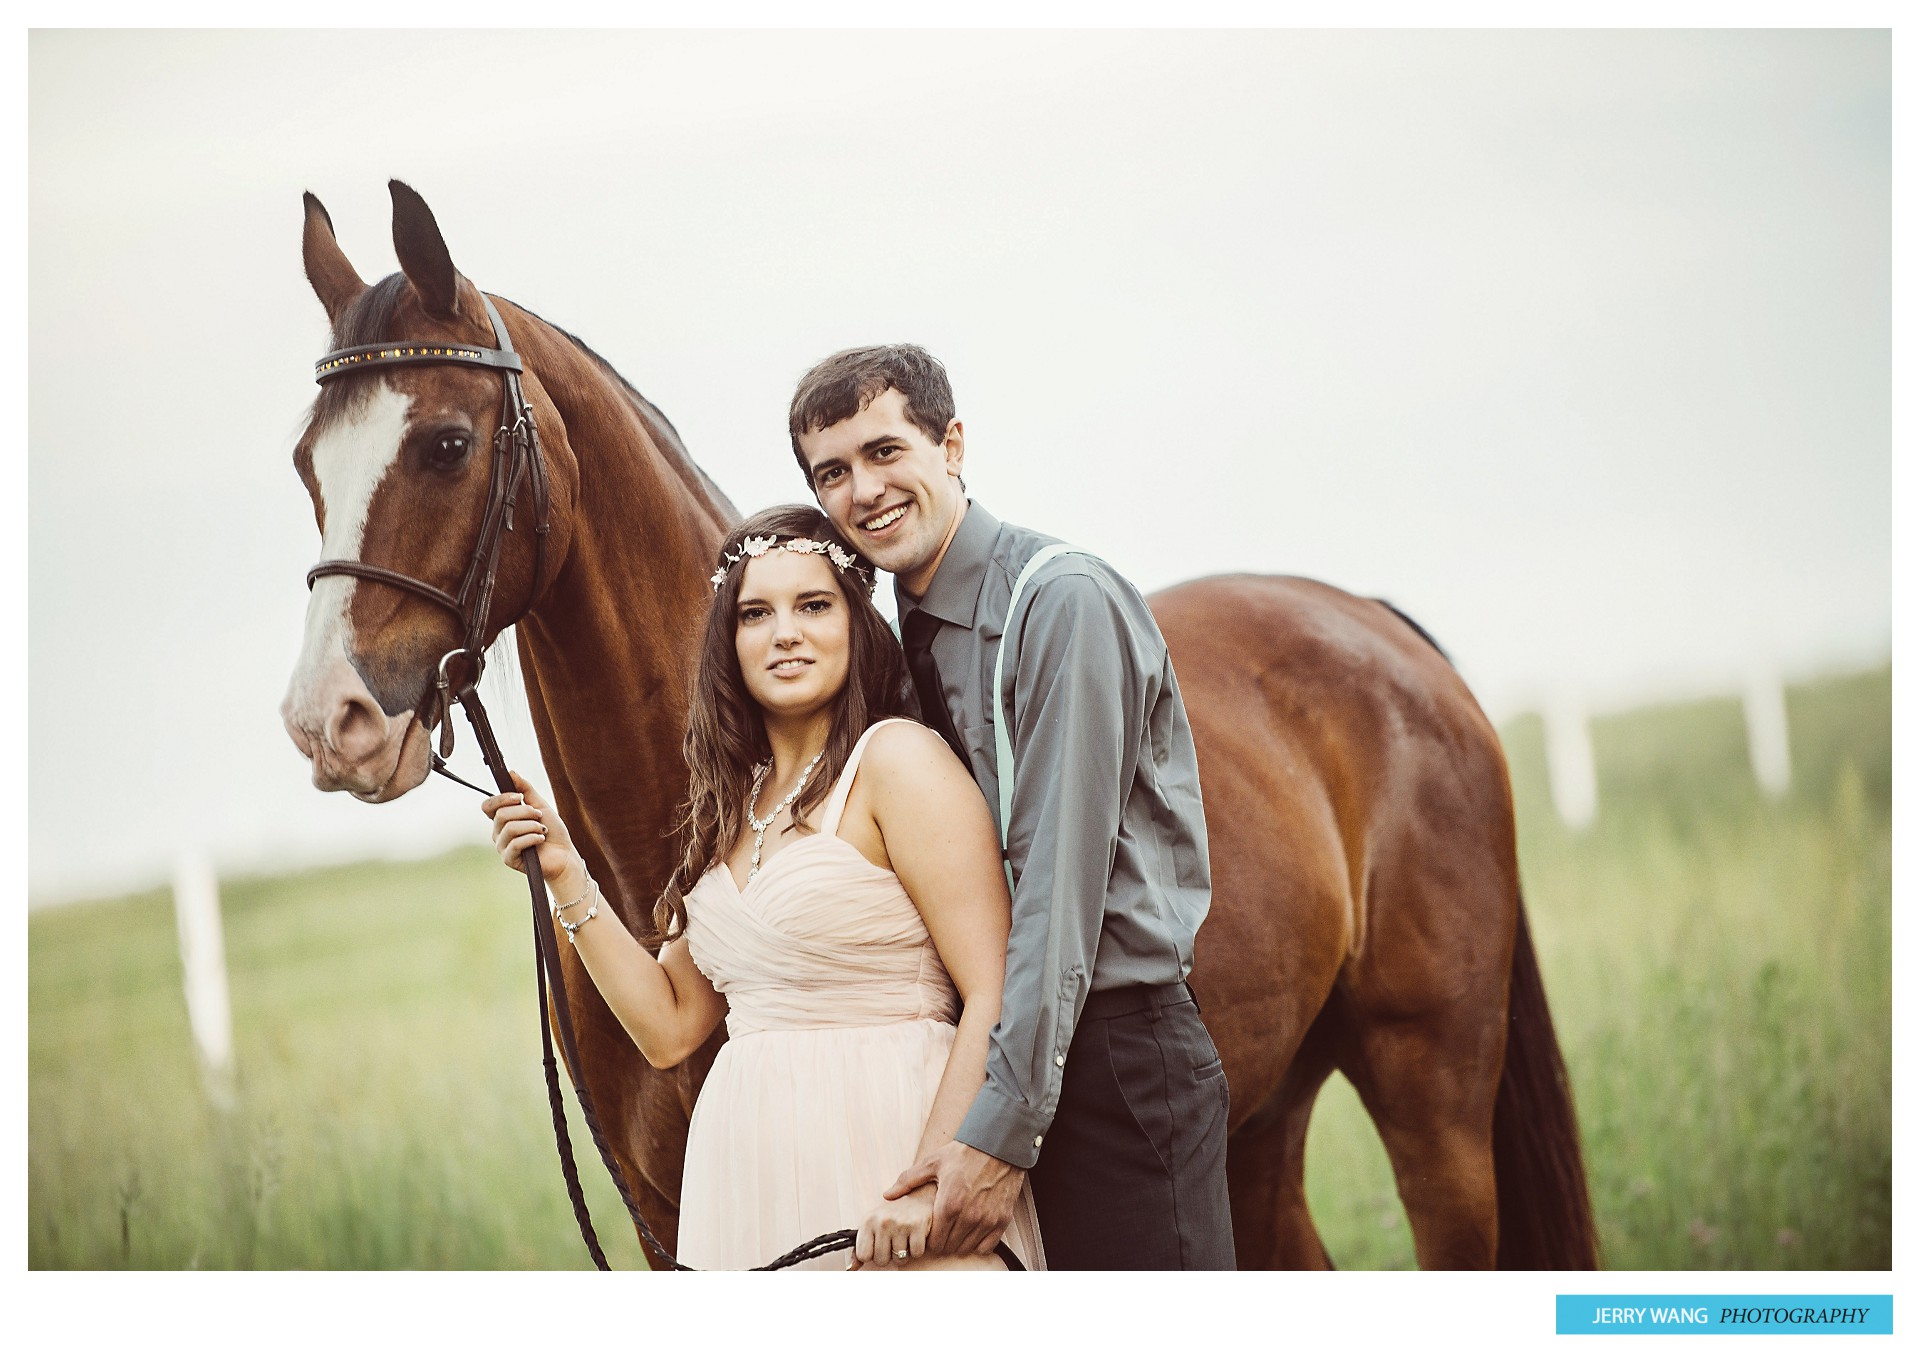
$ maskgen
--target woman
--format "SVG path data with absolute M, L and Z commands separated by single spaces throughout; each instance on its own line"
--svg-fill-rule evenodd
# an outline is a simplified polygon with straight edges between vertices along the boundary
M 502 860 L 521 870 L 524 850 L 535 847 L 560 919 L 600 991 L 651 1065 L 667 1069 L 695 1052 L 725 1016 L 730 1035 L 707 1077 L 690 1124 L 681 1195 L 679 1259 L 696 1269 L 756 1267 L 820 1234 L 859 1225 L 853 1262 L 832 1254 L 808 1266 L 1001 1265 L 997 1258 L 924 1258 L 932 1207 L 932 1184 L 891 1202 L 881 1197 L 903 1170 L 952 1138 L 984 1077 L 989 1033 L 997 1020 L 1010 906 L 988 807 L 965 769 L 938 735 L 904 718 L 904 656 L 872 604 L 873 571 L 811 506 L 765 510 L 736 528 L 723 544 L 695 685 L 685 752 L 693 778 L 681 828 L 683 858 L 654 912 L 664 943 L 656 960 L 605 906 L 555 811 L 528 785 L 484 803 Z M 1031 1199 L 1024 1195 L 1005 1241 L 1029 1269 L 1042 1265 Z

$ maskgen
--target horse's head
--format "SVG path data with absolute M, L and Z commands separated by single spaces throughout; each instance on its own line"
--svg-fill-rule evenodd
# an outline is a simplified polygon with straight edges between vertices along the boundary
M 443 657 L 466 643 L 468 622 L 428 596 L 433 590 L 460 598 L 473 565 L 494 480 L 494 440 L 503 420 L 503 373 L 467 364 L 398 364 L 376 361 L 329 377 L 317 396 L 293 459 L 312 500 L 321 536 L 321 561 L 363 565 L 359 575 L 335 573 L 314 578 L 303 645 L 281 709 L 294 744 L 311 760 L 314 786 L 375 802 L 392 800 L 421 783 L 429 772 L 434 683 Z M 394 242 L 402 270 L 369 287 L 340 250 L 325 208 L 308 193 L 303 246 L 305 270 L 332 323 L 333 350 L 381 344 L 497 346 L 486 302 L 476 287 L 457 272 L 433 216 L 416 192 L 392 182 Z M 530 369 L 520 379 L 536 423 L 552 498 L 551 529 L 536 565 L 534 495 L 525 481 L 514 492 L 511 530 L 502 536 L 495 586 L 481 629 L 483 645 L 532 606 L 563 558 L 575 477 L 564 426 Z M 425 584 L 424 590 L 368 576 L 372 569 Z

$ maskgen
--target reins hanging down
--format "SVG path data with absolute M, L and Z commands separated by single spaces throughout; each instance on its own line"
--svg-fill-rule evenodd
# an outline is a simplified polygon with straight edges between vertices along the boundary
M 464 343 L 394 341 L 339 349 L 324 356 L 314 368 L 318 384 L 366 369 L 425 364 L 463 364 L 500 371 L 505 384 L 500 425 L 493 436 L 488 496 L 475 546 L 456 595 L 398 572 L 352 559 L 323 560 L 306 574 L 309 589 L 320 576 L 345 575 L 398 587 L 450 611 L 461 626 L 463 643 L 440 659 L 435 683 L 416 714 L 426 726 L 440 726 L 439 746 L 431 755 L 433 771 L 484 794 L 486 790 L 455 775 L 444 765 L 453 748 L 452 705 L 457 701 L 466 714 L 498 793 L 517 791 L 476 689 L 484 664 L 484 643 L 505 533 L 513 529 L 514 504 L 525 486 L 534 516 L 534 588 L 543 574 L 551 503 L 534 419 L 521 387 L 522 364 L 491 297 L 481 295 L 497 346 L 492 349 Z M 589 1216 L 568 1133 L 548 1014 L 551 1009 L 581 1112 L 600 1156 L 654 1264 L 671 1270 L 692 1270 L 675 1260 L 646 1223 L 604 1136 L 590 1091 L 583 1077 L 544 877 L 533 850 L 522 854 L 532 907 L 543 1065 L 558 1155 L 578 1226 L 596 1268 L 610 1269 Z M 855 1245 L 856 1231 L 848 1229 L 819 1235 L 757 1270 L 777 1270 Z M 1022 1266 L 1003 1242 L 996 1250 L 1011 1270 Z M 465 668 L 456 678 L 451 668 L 460 657 Z

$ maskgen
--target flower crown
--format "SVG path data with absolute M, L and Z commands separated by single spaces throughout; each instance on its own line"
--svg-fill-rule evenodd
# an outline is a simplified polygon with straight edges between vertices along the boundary
M 744 560 L 759 557 L 773 550 L 782 550 L 793 553 L 825 555 L 841 573 L 852 572 L 861 582 L 866 592 L 870 595 L 875 580 L 867 570 L 859 566 L 865 560 L 837 544 L 808 537 L 795 537 L 782 540 L 772 535 L 748 536 L 738 549 L 722 556 L 721 564 L 709 580 L 715 593 L 723 585 L 731 567 Z

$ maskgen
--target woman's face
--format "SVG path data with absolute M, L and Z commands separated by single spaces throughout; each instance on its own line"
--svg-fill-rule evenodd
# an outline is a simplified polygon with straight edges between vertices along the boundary
M 847 680 L 850 657 L 850 615 L 832 564 L 823 556 L 776 549 L 746 561 L 735 613 L 735 648 L 748 694 L 768 713 L 782 717 L 804 717 L 829 707 Z

